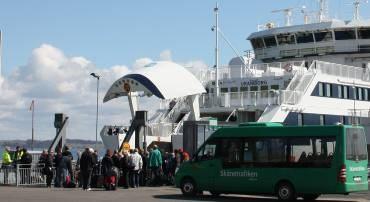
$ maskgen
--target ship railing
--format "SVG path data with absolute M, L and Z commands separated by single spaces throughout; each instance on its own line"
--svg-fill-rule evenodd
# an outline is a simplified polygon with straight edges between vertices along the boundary
M 242 78 L 259 77 L 266 74 L 283 75 L 288 74 L 292 74 L 292 71 L 295 72 L 299 71 L 303 73 L 305 70 L 305 61 L 288 61 L 286 62 L 278 62 L 266 63 L 252 64 L 249 68 L 245 65 L 237 65 L 219 66 L 218 70 L 219 74 L 219 79 Z M 197 78 L 201 81 L 208 81 L 216 79 L 216 70 L 213 68 L 206 70 L 202 70 L 200 74 L 197 75 Z
M 276 105 L 285 104 L 289 104 L 294 105 L 298 103 L 301 93 L 297 91 L 275 90 L 265 90 L 263 91 L 258 91 L 236 92 L 222 93 L 218 96 L 215 94 L 203 94 L 200 98 L 200 108 L 226 107 L 233 107 L 256 106 Z
M 316 63 L 315 68 L 314 66 L 315 71 L 320 72 L 320 73 L 330 75 L 337 76 L 349 79 L 356 79 L 366 81 L 370 81 L 369 72 L 370 71 L 366 68 L 358 67 L 345 65 L 332 63 L 320 61 L 316 61 Z

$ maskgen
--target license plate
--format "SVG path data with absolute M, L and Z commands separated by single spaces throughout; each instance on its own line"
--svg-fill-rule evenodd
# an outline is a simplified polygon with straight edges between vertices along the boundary
M 361 176 L 355 176 L 357 177 L 353 177 L 353 180 L 356 182 L 361 182 Z

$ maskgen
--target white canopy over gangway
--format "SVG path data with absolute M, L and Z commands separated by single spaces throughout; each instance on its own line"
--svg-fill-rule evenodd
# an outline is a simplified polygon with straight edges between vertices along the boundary
M 136 127 L 142 127 L 136 124 L 135 112 L 138 111 L 138 96 L 147 96 L 149 97 L 153 95 L 161 99 L 173 102 L 174 104 L 167 110 L 158 111 L 161 118 L 157 119 L 150 118 L 151 121 L 145 124 L 148 128 L 148 134 L 153 136 L 162 137 L 167 137 L 174 132 L 174 126 L 177 130 L 176 123 L 177 119 L 182 117 L 182 121 L 185 117 L 188 120 L 198 120 L 200 116 L 199 107 L 199 95 L 205 93 L 206 91 L 200 81 L 190 72 L 185 68 L 178 64 L 167 61 L 161 61 L 152 63 L 132 73 L 123 76 L 113 83 L 106 94 L 103 101 L 107 102 L 113 99 L 124 96 L 128 97 L 132 119 L 131 126 L 125 136 L 129 139 Z M 103 139 L 111 139 L 114 138 L 106 135 L 106 130 L 103 129 L 101 134 L 103 141 L 109 143 Z M 186 116 L 181 116 L 182 111 L 185 107 L 188 111 Z M 129 141 L 125 139 L 124 141 Z
M 115 81 L 106 94 L 104 98 L 104 102 L 123 96 L 128 96 L 129 93 L 134 92 L 143 92 L 146 96 L 150 96 L 154 95 L 161 99 L 172 99 L 192 95 L 201 94 L 206 92 L 199 80 L 190 72 L 180 65 L 172 62 L 164 61 L 152 63 L 130 74 L 128 74 Z

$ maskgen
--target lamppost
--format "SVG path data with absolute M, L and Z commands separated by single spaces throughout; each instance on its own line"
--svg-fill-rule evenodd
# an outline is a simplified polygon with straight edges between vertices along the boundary
M 97 79 L 97 88 L 96 93 L 97 91 L 96 102 L 96 137 L 95 146 L 95 150 L 97 150 L 97 144 L 98 128 L 98 106 L 99 90 L 99 83 L 100 77 L 99 75 L 95 73 L 91 73 L 90 75 Z

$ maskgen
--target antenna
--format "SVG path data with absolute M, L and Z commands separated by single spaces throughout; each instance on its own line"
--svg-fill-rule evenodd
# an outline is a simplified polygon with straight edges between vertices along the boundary
M 219 62 L 219 50 L 218 35 L 219 31 L 218 24 L 218 18 L 219 12 L 218 3 L 216 3 L 216 7 L 214 9 L 216 25 L 213 28 L 212 26 L 212 30 L 213 32 L 215 28 L 215 36 L 216 40 L 215 51 L 215 66 L 216 72 L 215 79 L 216 95 L 218 98 L 219 94 L 219 80 L 218 76 Z
M 283 12 L 285 16 L 285 26 L 291 26 L 292 22 L 291 24 L 292 20 L 291 22 L 292 10 L 295 8 L 286 8 L 284 9 L 274 10 L 270 12 L 274 13 Z
M 327 0 L 318 0 L 319 2 L 319 8 L 320 6 L 318 17 L 319 18 L 319 22 L 323 22 L 328 16 L 328 7 Z
M 353 20 L 359 20 L 360 18 L 360 12 L 359 14 L 360 8 L 361 0 L 354 0 L 353 6 L 354 4 L 354 9 Z M 366 3 L 368 3 L 368 0 L 362 0 Z
M 309 17 L 307 9 L 306 11 L 306 7 L 304 4 L 301 9 L 301 13 L 303 14 L 304 20 L 304 24 L 308 24 L 309 22 Z
M 2 76 L 2 32 L 0 29 L 0 80 Z

